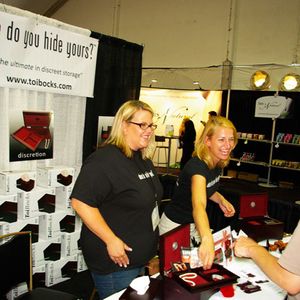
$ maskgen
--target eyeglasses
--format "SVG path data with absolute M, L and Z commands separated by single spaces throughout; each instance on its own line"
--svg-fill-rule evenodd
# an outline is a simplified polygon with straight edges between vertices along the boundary
M 157 125 L 152 123 L 150 124 L 144 123 L 146 122 L 138 123 L 130 121 L 127 122 L 138 126 L 143 130 L 147 130 L 149 127 L 151 130 L 155 130 L 157 127 Z

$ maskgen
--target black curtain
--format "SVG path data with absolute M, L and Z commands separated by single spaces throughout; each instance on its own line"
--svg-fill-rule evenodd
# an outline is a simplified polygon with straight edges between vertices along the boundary
M 142 62 L 142 58 L 143 46 L 113 37 L 98 33 L 92 32 L 91 37 L 95 38 L 99 40 L 94 89 L 94 98 L 88 98 L 86 106 L 85 124 L 83 142 L 83 161 L 95 150 L 97 142 L 98 116 L 114 116 L 120 105 L 128 100 L 139 99 L 141 82 Z

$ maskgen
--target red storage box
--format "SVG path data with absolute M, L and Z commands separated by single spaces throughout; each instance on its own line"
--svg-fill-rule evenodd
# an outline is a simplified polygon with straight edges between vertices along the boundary
M 240 227 L 248 236 L 252 238 L 258 242 L 262 240 L 271 239 L 282 239 L 284 231 L 284 226 L 283 222 L 271 218 L 267 216 L 268 206 L 268 193 L 259 193 L 255 194 L 241 195 L 239 202 L 239 217 L 241 218 Z
M 220 286 L 216 284 L 215 285 L 205 286 L 205 290 L 200 288 L 191 289 L 184 284 L 181 279 L 178 279 L 178 276 L 183 276 L 186 274 L 172 273 L 171 271 L 172 267 L 172 263 L 181 262 L 181 247 L 190 247 L 190 224 L 182 225 L 160 236 L 159 248 L 160 272 L 163 279 L 162 290 L 162 299 L 183 300 L 207 300 L 217 291 Z M 191 273 L 193 270 L 198 273 L 198 269 L 191 269 Z M 223 268 L 220 265 L 219 268 Z
M 160 268 L 160 272 L 162 276 L 169 276 L 172 267 L 172 263 L 179 262 L 181 261 L 181 247 L 190 247 L 190 224 L 185 224 L 187 225 L 182 225 L 160 236 L 159 249 Z

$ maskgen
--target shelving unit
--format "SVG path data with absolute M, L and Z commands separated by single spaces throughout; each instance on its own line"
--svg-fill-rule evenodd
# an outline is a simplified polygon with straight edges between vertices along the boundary
M 284 147 L 289 146 L 300 147 L 300 144 L 291 143 L 283 142 L 277 142 L 275 137 L 276 127 L 276 119 L 272 119 L 272 127 L 271 138 L 270 140 L 266 139 L 260 139 L 246 138 L 240 137 L 238 141 L 242 141 L 245 146 L 249 143 L 263 143 L 269 145 L 269 150 L 268 157 L 266 157 L 266 161 L 256 160 L 245 160 L 241 158 L 231 158 L 231 161 L 237 162 L 237 166 L 241 166 L 243 164 L 250 164 L 259 166 L 267 168 L 267 178 L 265 183 L 259 183 L 260 186 L 267 187 L 276 187 L 277 185 L 271 183 L 271 176 L 272 168 L 282 169 L 292 171 L 300 171 L 300 167 L 299 168 L 295 168 L 283 166 L 278 166 L 273 164 L 274 154 L 274 148 L 278 150 L 282 144 Z M 299 164 L 300 165 L 300 161 Z

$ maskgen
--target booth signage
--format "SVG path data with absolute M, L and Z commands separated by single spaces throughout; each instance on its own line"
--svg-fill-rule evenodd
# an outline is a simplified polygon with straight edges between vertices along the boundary
M 264 96 L 266 97 L 261 97 L 256 100 L 255 111 L 255 117 L 272 118 L 285 118 L 289 113 L 289 109 L 292 102 L 292 99 L 281 96 Z
M 98 40 L 87 36 L 40 23 L 36 18 L 23 17 L 3 12 L 0 12 L 0 66 L 1 70 L 0 75 L 0 86 L 25 89 L 87 97 L 93 97 L 93 92 L 95 72 L 97 56 Z

